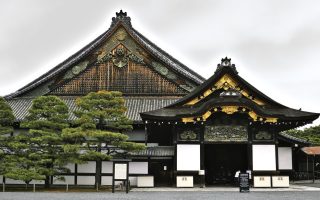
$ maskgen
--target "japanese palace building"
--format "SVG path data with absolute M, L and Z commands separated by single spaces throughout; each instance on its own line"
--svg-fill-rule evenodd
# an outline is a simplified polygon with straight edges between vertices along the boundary
M 235 172 L 250 170 L 256 187 L 274 187 L 286 185 L 290 175 L 301 168 L 301 162 L 297 157 L 300 147 L 309 145 L 306 141 L 289 136 L 280 132 L 308 124 L 318 118 L 319 114 L 289 108 L 271 99 L 239 76 L 235 66 L 229 58 L 222 59 L 212 77 L 207 80 L 187 67 L 154 44 L 132 27 L 130 17 L 124 12 L 120 11 L 112 20 L 110 28 L 89 44 L 43 75 L 19 90 L 5 97 L 12 108 L 16 118 L 15 132 L 23 131 L 19 125 L 25 118 L 34 98 L 41 95 L 56 95 L 65 101 L 69 108 L 71 120 L 76 119 L 72 112 L 76 110 L 75 100 L 93 91 L 105 90 L 122 92 L 126 101 L 127 115 L 134 123 L 134 130 L 128 134 L 131 141 L 146 143 L 148 149 L 131 154 L 129 166 L 129 174 L 132 185 L 145 186 L 166 186 L 191 187 L 201 184 L 209 185 L 228 182 L 233 179 Z M 52 181 L 53 184 L 95 185 L 95 162 L 88 162 L 87 164 L 79 165 L 70 164 L 71 173 L 65 175 L 66 183 Z M 102 163 L 101 185 L 110 185 L 112 177 L 112 161 Z M 8 184 L 19 183 L 13 180 L 5 180 Z

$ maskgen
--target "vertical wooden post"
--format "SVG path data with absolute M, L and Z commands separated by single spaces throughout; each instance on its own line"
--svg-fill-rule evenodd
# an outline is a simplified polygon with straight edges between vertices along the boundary
M 146 121 L 145 128 L 145 144 L 147 147 L 148 139 L 148 132 L 147 127 L 147 123 Z
M 313 184 L 315 181 L 315 153 L 313 156 Z
M 3 192 L 5 192 L 5 183 L 3 183 Z
M 33 192 L 35 192 L 35 184 L 33 184 Z
M 308 154 L 307 157 L 307 175 L 309 181 L 309 169 L 308 158 Z

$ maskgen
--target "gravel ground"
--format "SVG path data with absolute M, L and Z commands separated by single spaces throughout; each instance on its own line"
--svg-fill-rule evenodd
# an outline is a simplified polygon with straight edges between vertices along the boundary
M 305 192 L 252 192 L 248 193 L 230 192 L 213 192 L 196 191 L 192 192 L 131 192 L 128 194 L 122 192 L 114 193 L 115 194 L 102 192 L 94 193 L 96 192 L 87 193 L 83 192 L 79 193 L 68 193 L 44 192 L 32 193 L 14 192 L 10 192 L 0 193 L 0 200 L 59 200 L 64 199 L 71 200 L 103 200 L 101 199 L 110 200 L 176 200 L 191 200 L 200 199 L 205 200 L 209 199 L 212 200 L 216 199 L 237 200 L 292 200 L 319 200 L 320 192 L 311 191 Z

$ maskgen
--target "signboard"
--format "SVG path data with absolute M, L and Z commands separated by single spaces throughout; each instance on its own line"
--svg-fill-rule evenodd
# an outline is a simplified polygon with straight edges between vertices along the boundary
M 130 183 L 128 177 L 129 166 L 129 162 L 124 160 L 122 161 L 118 161 L 120 162 L 114 161 L 113 164 L 113 171 L 112 188 L 112 193 L 114 193 L 115 189 L 115 181 L 123 181 L 126 187 L 126 193 L 128 193 L 129 189 L 129 185 Z
M 115 167 L 114 174 L 114 179 L 117 180 L 127 180 L 127 163 L 117 163 L 113 166 Z
M 249 192 L 249 186 L 250 188 L 249 181 L 249 173 L 240 173 L 239 176 L 239 186 L 240 192 Z

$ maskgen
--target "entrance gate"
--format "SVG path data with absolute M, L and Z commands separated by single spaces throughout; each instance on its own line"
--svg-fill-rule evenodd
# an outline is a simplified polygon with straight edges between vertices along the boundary
M 247 144 L 205 144 L 205 153 L 204 157 L 205 171 L 206 172 L 205 177 L 205 181 L 206 185 L 223 184 L 230 184 L 234 183 L 234 177 L 235 173 L 239 170 L 243 171 L 248 169 L 248 151 Z

